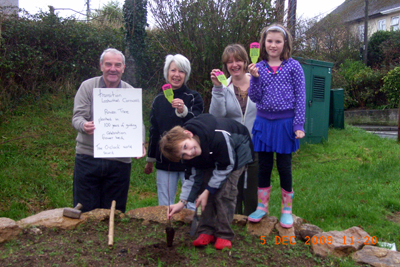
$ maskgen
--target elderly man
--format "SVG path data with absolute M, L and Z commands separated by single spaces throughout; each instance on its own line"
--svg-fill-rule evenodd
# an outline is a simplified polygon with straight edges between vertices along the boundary
M 134 88 L 120 79 L 125 69 L 125 58 L 123 53 L 113 48 L 109 48 L 104 51 L 100 58 L 100 67 L 103 75 L 86 80 L 82 83 L 75 96 L 72 123 L 73 126 L 78 132 L 76 140 L 76 151 L 73 184 L 73 199 L 74 205 L 80 202 L 83 206 L 82 211 L 89 211 L 98 208 L 110 209 L 112 200 L 116 200 L 116 209 L 125 212 L 130 180 L 131 166 L 131 158 L 93 158 L 93 134 L 95 129 L 95 125 L 93 121 L 93 88 Z M 144 146 L 145 134 L 144 125 L 143 127 L 143 157 L 146 153 Z

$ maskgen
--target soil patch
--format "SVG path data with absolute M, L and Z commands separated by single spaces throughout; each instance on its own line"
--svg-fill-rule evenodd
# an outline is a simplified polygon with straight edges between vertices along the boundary
M 394 212 L 386 218 L 389 218 L 387 219 L 393 222 L 398 223 L 400 224 L 400 212 Z
M 274 235 L 265 238 L 266 242 L 262 244 L 259 237 L 252 236 L 247 234 L 244 227 L 234 226 L 236 235 L 233 241 L 231 250 L 216 250 L 212 244 L 202 248 L 193 247 L 190 235 L 190 225 L 179 223 L 174 224 L 175 235 L 172 247 L 167 246 L 165 233 L 166 225 L 154 223 L 143 224 L 142 220 L 127 218 L 120 219 L 115 218 L 114 245 L 110 250 L 108 246 L 108 221 L 90 222 L 83 225 L 74 230 L 64 230 L 43 228 L 25 229 L 18 238 L 0 245 L 0 266 L 291 266 L 295 267 L 320 266 L 343 266 L 344 262 L 349 266 L 364 266 L 353 263 L 350 259 L 324 258 L 313 255 L 310 247 L 301 242 L 294 245 L 275 245 Z

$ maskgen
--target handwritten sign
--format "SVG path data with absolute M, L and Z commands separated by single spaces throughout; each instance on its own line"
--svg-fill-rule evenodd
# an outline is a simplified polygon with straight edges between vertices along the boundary
M 135 88 L 95 88 L 93 92 L 94 123 L 95 127 L 94 136 L 94 158 L 101 158 L 130 157 L 138 157 L 142 156 L 142 144 L 143 140 L 142 133 L 143 129 L 142 110 L 142 90 Z

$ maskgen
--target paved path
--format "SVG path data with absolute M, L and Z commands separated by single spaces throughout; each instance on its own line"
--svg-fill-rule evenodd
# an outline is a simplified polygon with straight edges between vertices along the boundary
M 398 135 L 398 127 L 396 126 L 384 126 L 364 125 L 353 125 L 353 126 L 361 128 L 367 131 L 380 136 L 384 138 L 397 139 Z

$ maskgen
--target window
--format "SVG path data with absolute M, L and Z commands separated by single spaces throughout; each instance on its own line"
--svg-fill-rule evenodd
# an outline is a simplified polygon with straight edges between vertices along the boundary
M 386 19 L 382 19 L 384 20 L 379 20 L 378 23 L 378 32 L 379 30 L 381 31 L 385 31 L 386 29 Z
M 359 40 L 362 41 L 364 40 L 364 25 L 359 25 L 358 28 L 358 32 Z
M 394 31 L 399 30 L 399 16 L 395 16 L 397 17 L 392 17 L 391 20 L 391 30 Z

